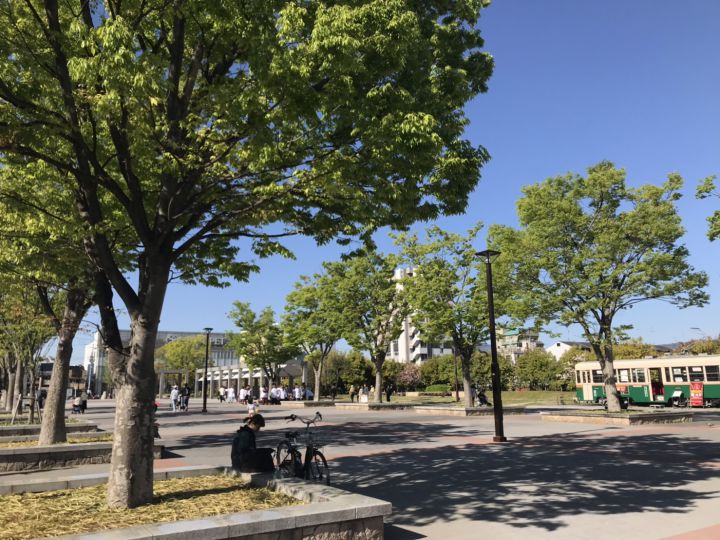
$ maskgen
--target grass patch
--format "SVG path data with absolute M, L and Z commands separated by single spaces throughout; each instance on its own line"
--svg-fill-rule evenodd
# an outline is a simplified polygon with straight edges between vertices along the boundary
M 91 443 L 104 442 L 109 442 L 113 440 L 113 436 L 110 432 L 105 434 L 98 435 L 91 437 L 75 437 L 71 436 L 67 437 L 67 444 Z M 0 443 L 0 448 L 15 448 L 34 447 L 38 446 L 38 440 L 30 440 L 28 441 L 23 441 Z M 66 443 L 58 443 L 62 445 Z
M 54 536 L 83 533 L 129 527 L 136 525 L 184 520 L 230 513 L 273 508 L 283 506 L 301 504 L 298 500 L 265 488 L 252 488 L 240 478 L 227 476 L 204 476 L 155 482 L 153 503 L 129 510 L 115 510 L 108 508 L 105 502 L 106 485 L 70 490 L 14 495 L 0 497 L 0 540 L 20 540 L 45 537 L 50 533 Z M 51 515 L 51 530 L 48 519 Z

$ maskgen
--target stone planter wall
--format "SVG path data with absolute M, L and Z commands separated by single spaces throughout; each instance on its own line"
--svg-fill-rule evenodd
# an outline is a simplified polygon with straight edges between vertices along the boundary
M 39 436 L 40 430 L 40 424 L 35 424 L 29 425 L 0 426 L 0 438 L 6 437 L 32 435 Z M 70 423 L 66 424 L 66 433 L 95 432 L 98 430 L 96 423 L 88 422 L 79 422 L 75 423 Z
M 35 470 L 44 470 L 75 465 L 109 463 L 112 452 L 112 442 L 100 442 L 98 443 L 82 443 L 0 449 L 0 472 Z M 164 447 L 155 445 L 154 450 L 154 459 L 161 459 Z
M 546 421 L 591 424 L 614 425 L 622 425 L 661 424 L 691 422 L 693 418 L 693 412 L 650 412 L 652 413 L 632 414 L 621 414 L 621 413 L 602 415 L 589 415 L 566 413 L 558 413 L 542 415 L 542 420 Z

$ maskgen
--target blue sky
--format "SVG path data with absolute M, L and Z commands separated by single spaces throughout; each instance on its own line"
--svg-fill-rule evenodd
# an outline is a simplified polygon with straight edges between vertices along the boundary
M 681 310 L 662 302 L 646 302 L 624 314 L 617 322 L 635 325 L 631 334 L 652 343 L 667 343 L 720 333 L 720 272 L 717 264 L 720 242 L 710 243 L 706 237 L 706 217 L 720 206 L 720 200 L 697 201 L 694 197 L 695 185 L 706 176 L 720 173 L 720 31 L 720 1 L 702 0 L 678 3 L 667 0 L 546 0 L 497 0 L 481 15 L 480 28 L 497 65 L 487 93 L 479 96 L 465 108 L 471 122 L 466 137 L 488 149 L 493 159 L 482 169 L 482 177 L 464 215 L 439 219 L 439 226 L 462 233 L 475 223 L 517 225 L 515 205 L 523 186 L 566 172 L 584 172 L 587 167 L 607 158 L 627 170 L 629 184 L 661 183 L 669 172 L 679 172 L 685 179 L 684 196 L 678 206 L 687 231 L 683 241 L 691 252 L 691 264 L 709 274 L 711 302 L 707 307 Z M 277 258 L 259 261 L 262 270 L 247 282 L 221 290 L 170 284 L 160 328 L 190 331 L 209 326 L 219 330 L 232 330 L 227 314 L 235 300 L 250 302 L 256 310 L 268 305 L 281 313 L 286 295 L 299 275 L 319 271 L 323 261 L 336 259 L 341 251 L 335 246 L 316 247 L 309 239 L 295 239 L 288 243 L 298 258 L 293 261 Z M 76 339 L 74 362 L 81 361 L 82 347 L 91 339 L 87 332 Z M 561 339 L 582 339 L 578 328 L 558 329 Z M 391 242 L 382 234 L 376 238 L 381 247 L 391 250 Z

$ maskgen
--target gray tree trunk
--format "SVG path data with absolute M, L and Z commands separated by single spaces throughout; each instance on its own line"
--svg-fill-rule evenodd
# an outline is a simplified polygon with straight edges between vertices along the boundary
M 14 385 L 13 405 L 17 402 L 22 400 L 23 392 L 23 384 L 24 366 L 22 361 L 18 359 L 16 364 L 16 368 L 13 387 Z
M 89 307 L 86 290 L 71 289 L 68 294 L 65 306 L 63 317 L 58 330 L 58 344 L 47 396 L 44 407 L 38 445 L 48 445 L 66 442 L 65 408 L 69 369 L 73 348 L 72 344 L 80 324 Z
M 15 372 L 13 368 L 8 368 L 7 372 L 8 388 L 7 386 L 5 405 L 5 411 L 11 411 L 14 403 L 15 387 Z
M 115 390 L 116 409 L 114 427 L 114 434 L 110 474 L 108 483 L 107 500 L 109 506 L 113 508 L 136 507 L 151 501 L 153 494 L 153 474 L 154 416 L 153 407 L 155 395 L 155 379 L 153 363 L 157 326 L 147 329 L 135 320 L 132 325 L 133 335 L 130 348 L 131 352 L 127 362 L 127 373 L 120 384 L 116 383 Z M 118 365 L 122 360 L 116 359 L 112 364 Z M 110 355 L 120 355 L 115 350 Z
M 471 391 L 471 383 L 472 385 L 471 376 L 471 356 L 466 358 L 465 356 L 461 356 L 461 368 L 462 374 L 464 395 L 463 402 L 465 408 L 471 408 L 473 405 Z
M 321 359 L 316 370 L 313 365 L 314 377 L 314 401 L 320 401 L 321 376 L 322 372 L 323 362 Z
M 382 358 L 374 359 L 373 362 L 375 366 L 376 375 L 375 380 L 375 390 L 374 403 L 382 403 L 383 387 L 382 389 L 383 381 L 383 374 L 382 370 L 385 358 L 383 356 Z

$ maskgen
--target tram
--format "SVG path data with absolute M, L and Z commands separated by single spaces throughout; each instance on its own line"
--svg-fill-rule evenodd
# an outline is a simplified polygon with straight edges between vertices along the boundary
M 625 360 L 614 360 L 614 366 L 617 389 L 621 396 L 629 398 L 631 403 L 648 405 L 655 404 L 671 405 L 684 404 L 695 407 L 712 406 L 720 406 L 720 355 L 699 355 L 697 356 L 681 356 Z M 575 367 L 576 393 L 578 401 L 589 401 L 596 402 L 606 398 L 602 372 L 599 363 L 595 361 L 578 362 Z

